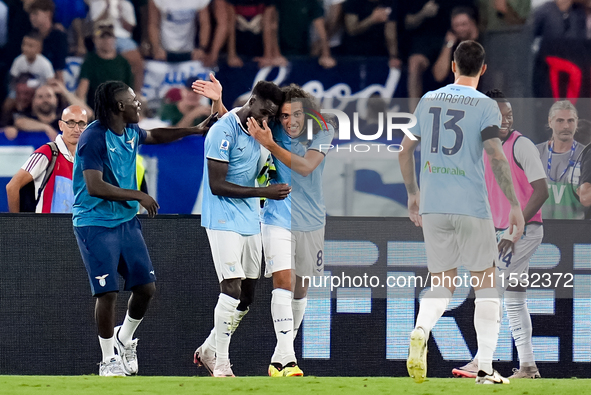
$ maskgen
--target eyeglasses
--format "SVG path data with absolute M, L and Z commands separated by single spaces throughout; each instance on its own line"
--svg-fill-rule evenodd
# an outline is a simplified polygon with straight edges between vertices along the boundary
M 62 119 L 61 121 L 65 123 L 69 128 L 74 128 L 77 124 L 81 131 L 82 130 L 86 128 L 87 124 L 85 121 L 79 121 L 77 122 L 73 120 L 66 121 Z

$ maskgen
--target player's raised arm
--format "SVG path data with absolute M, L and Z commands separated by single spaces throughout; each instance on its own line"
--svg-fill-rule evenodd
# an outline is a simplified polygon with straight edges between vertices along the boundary
M 210 189 L 213 195 L 235 198 L 239 198 L 262 197 L 275 200 L 282 200 L 286 198 L 291 191 L 291 187 L 286 184 L 273 184 L 266 187 L 247 187 L 238 185 L 227 181 L 226 178 L 229 166 L 228 162 L 221 161 L 208 158 L 208 172 Z
M 189 135 L 203 135 L 207 133 L 209 129 L 218 119 L 218 113 L 212 114 L 198 125 L 193 127 L 181 128 L 168 127 L 164 128 L 157 128 L 146 131 L 147 135 L 144 144 L 160 144 L 173 142 Z
M 415 167 L 414 151 L 420 140 L 412 140 L 406 135 L 401 143 L 402 149 L 398 155 L 399 164 L 407 192 L 408 196 L 408 204 L 409 216 L 410 218 L 416 226 L 422 226 L 422 220 L 419 214 L 420 198 L 420 192 L 417 181 Z
M 491 127 L 486 129 L 482 132 L 483 138 L 483 144 L 496 180 L 499 186 L 511 204 L 511 210 L 509 215 L 511 234 L 514 242 L 518 241 L 523 233 L 525 223 L 519 202 L 516 196 L 512 180 L 510 168 L 509 164 L 504 154 L 501 142 L 498 137 L 490 137 L 489 133 L 495 133 L 492 129 L 496 128 L 498 134 L 498 127 Z M 513 226 L 517 227 L 516 231 Z
M 212 100 L 212 114 L 217 112 L 220 117 L 228 112 L 227 108 L 223 105 L 222 98 L 222 86 L 220 82 L 216 79 L 212 72 L 209 76 L 211 81 L 199 80 L 193 82 L 192 87 L 194 92 L 206 97 Z

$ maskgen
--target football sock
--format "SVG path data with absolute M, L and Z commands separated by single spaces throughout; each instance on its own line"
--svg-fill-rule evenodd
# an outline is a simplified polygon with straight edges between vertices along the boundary
M 118 334 L 116 334 L 120 342 L 124 345 L 126 345 L 132 341 L 133 335 L 135 331 L 143 319 L 134 319 L 129 316 L 129 312 L 127 312 Z
M 535 366 L 535 362 L 532 343 L 532 326 L 531 319 L 526 300 L 526 292 L 522 292 L 506 291 L 504 295 L 504 303 L 508 318 L 512 334 L 519 355 L 520 366 Z
M 205 354 L 209 354 L 211 353 L 215 354 L 216 350 L 216 330 L 215 325 L 206 339 L 202 345 L 202 349 Z
M 415 328 L 420 327 L 424 330 L 425 334 L 428 338 L 432 329 L 443 314 L 452 296 L 452 294 L 450 290 L 444 287 L 436 287 L 428 290 L 421 299 L 419 311 L 416 322 Z
M 295 339 L 300 328 L 304 315 L 307 304 L 307 297 L 300 299 L 292 299 L 291 303 L 293 314 L 293 338 Z
M 498 292 L 495 288 L 488 288 L 475 291 L 475 299 L 474 324 L 477 336 L 478 352 L 478 368 L 489 374 L 493 374 L 492 361 L 494 352 L 496 348 L 500 326 L 499 308 L 500 304 Z
M 99 342 L 102 353 L 102 361 L 104 362 L 108 362 L 112 359 L 111 358 L 115 357 L 114 341 L 114 337 L 113 337 L 106 339 L 99 336 Z
M 216 344 L 216 353 L 217 357 L 216 362 L 216 366 L 220 366 L 229 361 L 229 348 L 231 337 L 231 329 L 234 312 L 240 302 L 239 299 L 235 299 L 228 295 L 220 293 L 214 312 L 214 324 Z
M 294 328 L 292 306 L 293 292 L 283 289 L 274 289 L 272 292 L 271 307 L 271 313 L 277 340 L 275 351 L 271 359 L 271 363 L 280 363 L 284 365 L 290 362 L 296 361 L 293 342 L 294 342 L 293 332 Z

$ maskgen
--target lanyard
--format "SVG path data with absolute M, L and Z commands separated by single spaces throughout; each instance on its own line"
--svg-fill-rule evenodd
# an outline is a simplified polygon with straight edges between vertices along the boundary
M 569 162 L 568 164 L 562 173 L 558 178 L 557 180 L 552 179 L 551 174 L 550 176 L 551 169 L 551 165 L 553 152 L 553 148 L 554 142 L 551 143 L 549 147 L 548 159 L 547 164 L 547 177 L 553 182 L 559 182 L 566 173 L 568 171 L 569 167 L 574 165 L 574 163 L 572 159 L 576 148 L 576 143 L 577 142 L 573 141 L 569 158 Z

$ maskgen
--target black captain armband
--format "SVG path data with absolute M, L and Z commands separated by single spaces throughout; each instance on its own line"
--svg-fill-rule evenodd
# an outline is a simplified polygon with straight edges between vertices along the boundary
M 499 138 L 499 127 L 497 126 L 490 126 L 481 131 L 481 138 L 483 142 L 489 139 L 494 138 Z

